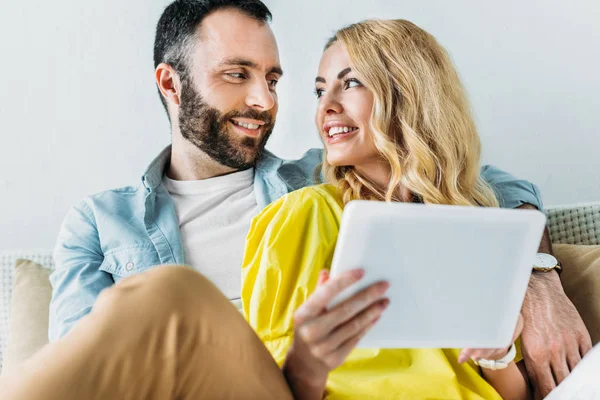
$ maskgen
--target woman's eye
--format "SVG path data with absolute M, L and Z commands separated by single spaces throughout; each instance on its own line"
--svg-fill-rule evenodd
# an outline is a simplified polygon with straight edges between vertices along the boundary
M 347 79 L 349 80 L 345 81 L 345 87 L 346 89 L 354 87 L 362 86 L 362 84 L 357 80 L 353 78 L 351 79 Z
M 321 98 L 323 94 L 323 89 L 322 89 L 316 88 L 318 89 L 315 89 L 314 93 L 317 98 Z

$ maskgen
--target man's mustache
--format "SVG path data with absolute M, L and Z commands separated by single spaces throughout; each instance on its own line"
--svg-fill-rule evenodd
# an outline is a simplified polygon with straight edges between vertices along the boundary
M 223 116 L 222 121 L 224 123 L 233 118 L 246 118 L 264 122 L 265 126 L 269 126 L 273 124 L 274 120 L 269 112 L 259 112 L 253 109 L 249 109 L 242 111 L 233 111 L 228 113 Z

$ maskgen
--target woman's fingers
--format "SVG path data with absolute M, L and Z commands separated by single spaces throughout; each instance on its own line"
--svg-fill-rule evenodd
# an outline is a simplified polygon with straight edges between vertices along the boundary
M 328 281 L 329 277 L 329 271 L 327 270 L 321 270 L 319 275 L 317 285 L 319 286 L 323 284 Z
M 507 354 L 510 349 L 510 346 L 506 348 L 486 349 L 480 349 L 466 348 L 462 350 L 460 354 L 458 359 L 459 363 L 465 363 L 469 358 L 476 361 L 480 359 L 497 360 L 503 358 Z M 524 321 L 523 317 L 520 312 L 517 323 L 512 339 L 512 343 L 519 337 L 522 332 L 524 325 Z
M 462 350 L 460 354 L 458 359 L 459 363 L 463 363 L 470 359 L 476 361 L 480 359 L 494 360 L 498 360 L 502 358 L 508 354 L 510 347 L 505 348 L 487 349 L 478 349 L 466 348 Z
M 330 279 L 328 271 L 323 271 L 319 274 L 317 287 L 313 294 L 298 309 L 294 315 L 295 333 L 294 341 L 299 343 L 298 347 L 303 349 L 305 356 L 322 363 L 330 370 L 340 365 L 348 354 L 356 345 L 360 339 L 375 323 L 389 304 L 389 299 L 380 299 L 390 286 L 387 282 L 380 282 L 373 284 L 329 310 L 326 308 L 338 294 L 361 279 L 364 275 L 364 270 L 350 270 Z
M 464 348 L 459 355 L 458 360 L 459 363 L 461 364 L 476 356 L 477 352 L 477 349 Z
M 360 269 L 357 269 L 344 272 L 338 276 L 329 279 L 324 283 L 316 288 L 315 292 L 298 308 L 294 315 L 294 321 L 297 326 L 302 324 L 307 320 L 315 317 L 321 314 L 336 295 L 346 288 L 359 281 L 364 275 L 364 270 Z
M 343 363 L 350 353 L 356 346 L 360 340 L 375 324 L 378 321 L 379 317 L 373 321 L 363 328 L 363 329 L 343 343 L 326 357 L 326 361 L 328 365 L 331 369 L 335 368 Z
M 343 324 L 349 321 L 381 299 L 389 288 L 389 283 L 385 282 L 378 282 L 368 287 L 337 305 L 315 320 L 329 332 L 334 330 Z
M 317 354 L 323 355 L 335 350 L 342 346 L 346 342 L 366 329 L 371 327 L 381 316 L 390 303 L 388 298 L 379 300 L 333 331 L 329 336 L 324 338 L 314 347 Z
M 389 287 L 388 282 L 378 282 L 368 287 L 339 304 L 334 308 L 324 312 L 320 315 L 309 319 L 306 319 L 302 325 L 297 325 L 299 333 L 305 341 L 315 343 L 329 338 L 333 332 L 346 323 L 355 324 L 360 324 L 362 320 L 358 316 L 376 303 L 383 295 Z

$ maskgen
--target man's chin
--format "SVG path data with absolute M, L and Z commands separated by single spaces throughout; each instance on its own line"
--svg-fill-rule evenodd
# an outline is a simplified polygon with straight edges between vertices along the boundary
M 254 147 L 250 148 L 251 147 L 243 147 L 239 150 L 240 160 L 244 160 L 245 164 L 249 165 L 250 166 L 254 166 L 256 163 L 262 151 Z

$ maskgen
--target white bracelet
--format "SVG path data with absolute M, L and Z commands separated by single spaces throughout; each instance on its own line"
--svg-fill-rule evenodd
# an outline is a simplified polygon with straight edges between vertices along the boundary
M 513 342 L 508 352 L 504 357 L 498 360 L 494 360 L 480 359 L 473 362 L 477 365 L 483 368 L 493 370 L 499 370 L 507 368 L 510 363 L 515 359 L 516 355 L 516 348 Z

